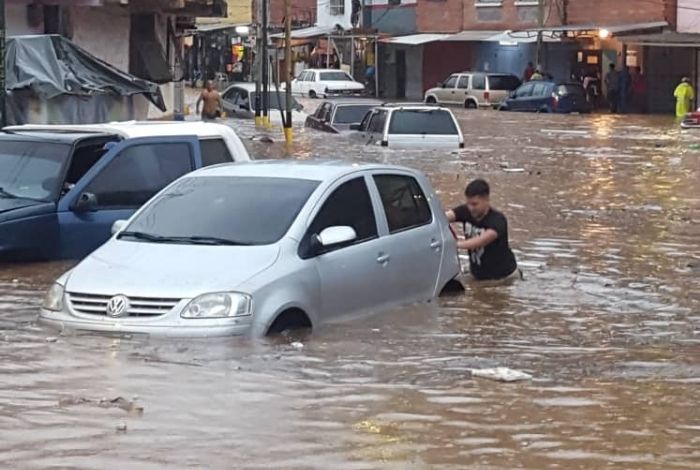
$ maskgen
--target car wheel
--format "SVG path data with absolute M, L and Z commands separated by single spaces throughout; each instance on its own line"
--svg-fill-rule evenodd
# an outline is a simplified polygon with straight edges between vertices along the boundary
M 289 331 L 296 330 L 308 330 L 312 328 L 311 322 L 306 313 L 299 309 L 291 309 L 283 312 L 276 318 L 267 331 L 267 336 L 276 335 Z
M 437 102 L 437 100 L 433 97 L 431 96 L 426 98 L 425 102 L 429 104 L 436 104 Z
M 310 90 L 308 94 L 309 98 L 314 99 L 318 98 L 317 97 L 317 95 L 315 91 L 314 90 Z
M 471 100 L 467 100 L 464 105 L 466 109 L 477 109 L 477 103 Z
M 497 109 L 497 110 L 502 111 L 509 111 L 509 108 L 508 107 L 504 105 L 500 105 Z

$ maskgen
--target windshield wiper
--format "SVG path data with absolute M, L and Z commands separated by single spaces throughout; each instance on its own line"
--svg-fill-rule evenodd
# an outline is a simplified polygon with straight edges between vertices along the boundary
M 212 245 L 220 246 L 225 245 L 233 246 L 237 245 L 239 246 L 250 245 L 250 243 L 237 241 L 218 237 L 198 236 L 183 237 L 179 236 L 163 236 L 135 231 L 128 231 L 119 233 L 118 238 L 128 237 L 156 243 L 172 243 L 189 244 Z

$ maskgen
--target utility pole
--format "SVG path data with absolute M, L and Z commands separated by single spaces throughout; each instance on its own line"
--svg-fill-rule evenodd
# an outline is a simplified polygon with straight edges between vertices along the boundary
M 6 54 L 6 33 L 5 0 L 0 0 L 0 128 L 6 126 L 8 122 L 6 112 L 7 109 L 6 104 L 6 66 L 5 62 Z
M 292 133 L 292 99 L 291 78 L 293 70 L 291 47 L 291 19 L 292 13 L 291 4 L 291 0 L 285 0 L 285 49 L 284 53 L 285 61 L 286 75 L 285 79 L 286 85 L 285 91 L 286 107 L 286 115 L 283 122 L 284 126 L 285 143 L 288 145 L 292 143 L 293 134 Z
M 542 70 L 543 50 L 543 31 L 545 20 L 545 0 L 538 0 L 538 29 L 537 40 L 536 61 L 536 65 L 540 72 L 544 74 L 544 70 Z
M 255 4 L 256 8 L 256 18 L 257 20 L 255 26 L 256 31 L 255 38 L 255 54 L 253 66 L 253 76 L 255 83 L 255 101 L 250 105 L 254 105 L 255 113 L 255 126 L 262 126 L 261 100 L 261 93 L 262 89 L 261 82 L 261 65 L 262 51 L 261 46 L 262 42 L 261 37 L 261 21 L 262 17 L 261 10 L 261 4 L 262 0 L 258 0 Z
M 262 6 L 262 60 L 262 117 L 264 127 L 270 127 L 269 106 L 269 64 L 268 31 L 269 23 L 268 0 L 262 0 Z

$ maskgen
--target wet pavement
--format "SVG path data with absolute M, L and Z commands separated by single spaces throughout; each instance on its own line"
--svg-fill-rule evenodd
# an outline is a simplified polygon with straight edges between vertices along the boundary
M 233 121 L 254 156 L 276 158 L 328 157 L 409 165 L 426 171 L 447 207 L 459 202 L 466 181 L 479 175 L 491 181 L 494 205 L 508 215 L 512 242 L 526 279 L 506 287 L 469 286 L 465 294 L 442 299 L 438 303 L 323 327 L 297 344 L 283 338 L 256 342 L 236 338 L 211 340 L 158 340 L 139 337 L 115 338 L 85 334 L 66 336 L 35 324 L 37 308 L 49 283 L 70 263 L 35 264 L 0 268 L 0 453 L 1 468 L 26 469 L 63 468 L 404 469 L 622 468 L 627 469 L 700 468 L 700 235 L 700 133 L 681 132 L 668 117 L 555 116 L 457 111 L 468 145 L 462 153 L 401 151 L 351 144 L 343 137 L 296 129 L 292 157 L 287 156 L 279 129 L 272 132 L 275 144 L 255 143 L 253 123 Z M 505 366 L 533 374 L 533 380 L 508 384 L 470 377 L 470 368 Z

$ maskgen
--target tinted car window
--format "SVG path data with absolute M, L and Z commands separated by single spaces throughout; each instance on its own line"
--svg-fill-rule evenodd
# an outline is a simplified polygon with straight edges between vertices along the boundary
M 521 84 L 520 79 L 512 75 L 489 75 L 488 77 L 490 90 L 511 91 L 517 89 Z
M 557 87 L 557 94 L 561 96 L 572 95 L 585 96 L 585 92 L 582 86 L 575 84 L 563 84 L 558 86 Z
M 202 162 L 203 166 L 208 166 L 223 163 L 229 163 L 233 161 L 233 159 L 225 143 L 222 139 L 204 139 L 200 141 L 200 145 Z
M 379 133 L 383 133 L 385 128 L 386 116 L 387 115 L 386 111 L 379 111 L 372 116 L 369 123 L 368 128 L 368 132 Z
M 372 109 L 373 105 L 349 105 L 345 106 L 338 106 L 335 113 L 334 122 L 338 124 L 352 124 L 361 122 L 368 110 Z
M 468 89 L 469 87 L 469 76 L 461 76 L 459 79 L 459 81 L 457 87 L 461 89 Z
M 0 189 L 1 187 L 0 198 L 10 198 L 14 197 L 41 200 L 53 200 L 57 198 L 60 190 L 59 176 L 68 159 L 71 149 L 70 145 L 65 144 L 25 141 L 18 141 L 0 140 Z
M 521 98 L 528 97 L 532 95 L 532 90 L 534 85 L 530 83 L 531 84 L 526 84 L 517 89 L 516 94 L 516 98 Z
M 353 81 L 351 77 L 344 72 L 340 71 L 334 72 L 320 72 L 320 81 Z
M 424 134 L 453 135 L 458 133 L 458 132 L 451 114 L 447 110 L 433 109 L 418 109 L 414 110 L 398 110 L 393 113 L 389 129 L 389 134 Z
M 390 233 L 392 233 L 428 224 L 432 221 L 432 216 L 428 202 L 418 182 L 412 177 L 400 175 L 376 175 L 374 179 L 380 194 L 386 215 Z
M 335 190 L 326 200 L 310 226 L 305 237 L 306 244 L 302 247 L 302 252 L 308 254 L 308 244 L 311 236 L 319 234 L 326 228 L 334 226 L 351 226 L 355 231 L 358 237 L 349 244 L 355 244 L 376 238 L 378 234 L 372 202 L 364 178 L 359 177 L 344 183 Z M 348 245 L 341 245 L 330 248 L 334 250 Z
M 106 142 L 118 140 L 115 138 L 110 138 L 106 139 L 102 138 L 100 139 L 93 139 L 81 142 L 74 150 L 72 159 L 66 175 L 63 187 L 64 194 L 88 172 L 107 151 L 105 147 Z
M 457 76 L 451 76 L 443 83 L 443 87 L 446 88 L 454 88 L 457 82 L 458 78 Z
M 546 96 L 548 88 L 547 84 L 539 83 L 535 85 L 532 92 L 532 96 L 535 97 L 541 97 Z
M 485 75 L 481 74 L 476 74 L 472 76 L 472 89 L 477 90 L 485 90 L 486 88 L 486 79 Z
M 183 143 L 138 144 L 127 148 L 118 155 L 103 169 L 87 187 L 86 192 L 93 193 L 97 197 L 98 207 L 104 208 L 117 207 L 139 207 L 169 183 L 192 170 L 190 145 Z
M 160 237 L 213 237 L 245 244 L 262 245 L 276 242 L 285 234 L 313 191 L 319 185 L 318 181 L 282 178 L 210 176 L 206 177 L 193 177 L 182 179 L 146 207 L 127 227 L 126 232 L 139 232 Z
M 225 92 L 222 98 L 228 101 L 234 102 L 234 103 L 239 99 L 242 94 L 246 94 L 248 93 L 243 90 L 239 88 L 231 88 Z

